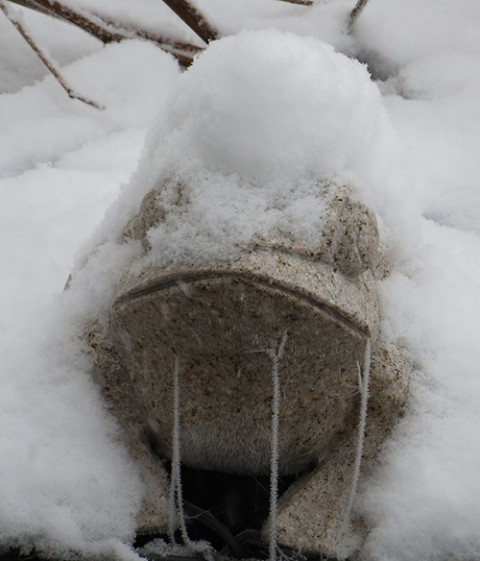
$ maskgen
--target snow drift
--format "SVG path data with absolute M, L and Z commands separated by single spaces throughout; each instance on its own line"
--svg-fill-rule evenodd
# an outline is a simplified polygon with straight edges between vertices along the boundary
M 120 256 L 117 245 L 119 232 L 138 207 L 146 190 L 158 185 L 166 174 L 165 161 L 176 161 L 177 172 L 198 179 L 200 189 L 194 217 L 201 221 L 189 234 L 179 225 L 178 241 L 188 248 L 199 229 L 212 228 L 204 240 L 228 241 L 221 251 L 230 252 L 233 237 L 246 241 L 254 231 L 279 227 L 278 208 L 286 212 L 285 226 L 301 236 L 311 236 L 322 210 L 308 183 L 314 173 L 336 174 L 358 186 L 358 194 L 378 213 L 394 256 L 394 275 L 381 286 L 385 334 L 404 343 L 419 367 L 410 411 L 385 451 L 382 463 L 354 506 L 374 524 L 362 558 L 402 560 L 480 559 L 480 486 L 478 475 L 480 460 L 478 400 L 480 396 L 478 329 L 480 281 L 478 103 L 478 5 L 469 1 L 400 1 L 370 2 L 348 41 L 342 33 L 342 17 L 348 12 L 346 1 L 317 4 L 307 15 L 287 5 L 272 13 L 266 2 L 247 3 L 255 15 L 230 20 L 226 10 L 221 19 L 234 29 L 275 25 L 318 35 L 354 54 L 358 52 L 380 79 L 381 96 L 363 68 L 310 39 L 289 38 L 269 32 L 219 42 L 182 78 L 173 98 L 168 91 L 179 81 L 171 59 L 140 43 L 110 46 L 102 52 L 82 38 L 70 49 L 69 60 L 87 57 L 68 67 L 68 73 L 110 109 L 102 116 L 65 99 L 49 78 L 17 91 L 27 80 L 10 66 L 1 98 L 1 208 L 2 301 L 0 484 L 1 543 L 41 544 L 47 549 L 88 548 L 113 536 L 126 543 L 133 536 L 133 514 L 141 495 L 134 469 L 115 440 L 115 429 L 104 415 L 94 389 L 85 377 L 89 364 L 71 340 L 73 322 L 107 307 L 113 274 L 135 257 L 135 247 Z M 155 123 L 139 169 L 91 240 L 83 247 L 78 263 L 99 244 L 104 244 L 81 287 L 62 312 L 49 312 L 52 294 L 60 292 L 74 253 L 134 168 L 146 128 L 159 110 L 161 115 Z M 330 96 L 318 115 L 323 93 L 334 87 L 322 74 L 331 63 L 343 89 L 336 105 Z M 27 55 L 11 47 L 15 38 L 2 30 L 0 58 L 14 56 L 24 63 Z M 223 201 L 233 194 L 245 219 L 236 221 L 229 239 L 232 205 L 218 203 L 211 210 L 206 200 Z M 150 234 L 159 249 L 165 246 L 165 231 Z M 363 109 L 359 122 L 352 118 L 351 104 Z M 208 76 L 217 87 L 210 91 L 200 76 Z M 226 110 L 237 104 L 244 121 Z M 41 143 L 64 133 L 65 142 Z M 290 135 L 296 118 L 303 131 Z M 264 77 L 256 58 L 271 72 Z M 258 219 L 254 227 L 246 219 L 249 213 Z M 57 28 L 62 41 L 70 32 Z M 220 10 L 223 1 L 206 3 Z M 314 152 L 322 148 L 331 161 Z M 229 64 L 238 57 L 235 73 Z M 242 82 L 250 87 L 241 96 Z

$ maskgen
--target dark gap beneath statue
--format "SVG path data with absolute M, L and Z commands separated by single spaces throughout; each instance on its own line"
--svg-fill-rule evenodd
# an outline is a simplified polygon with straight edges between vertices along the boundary
M 221 554 L 231 558 L 250 559 L 268 559 L 268 541 L 263 537 L 261 532 L 268 520 L 270 495 L 270 476 L 241 475 L 196 469 L 181 465 L 181 473 L 185 515 L 189 538 L 193 541 L 207 541 Z M 280 498 L 290 486 L 308 474 L 314 466 L 301 474 L 281 476 L 278 481 L 278 494 Z M 153 536 L 139 536 L 135 545 L 140 547 L 150 540 Z M 183 543 L 178 530 L 175 536 L 178 543 Z M 164 461 L 165 467 L 170 473 L 170 462 Z M 294 553 L 285 551 L 286 555 Z

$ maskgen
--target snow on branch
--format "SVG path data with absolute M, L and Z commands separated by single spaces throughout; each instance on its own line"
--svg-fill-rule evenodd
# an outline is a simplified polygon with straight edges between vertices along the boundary
M 33 10 L 62 20 L 71 23 L 87 32 L 104 43 L 120 41 L 125 38 L 121 33 L 117 33 L 113 30 L 102 24 L 100 20 L 84 11 L 80 12 L 69 7 L 56 0 L 8 0 L 11 2 Z
M 97 103 L 77 93 L 68 83 L 61 73 L 60 70 L 54 61 L 49 58 L 33 39 L 25 27 L 9 8 L 3 0 L 0 3 L 0 10 L 4 13 L 7 18 L 22 36 L 31 48 L 42 61 L 56 80 L 66 92 L 71 99 L 76 99 L 97 109 L 103 109 L 103 107 Z
M 315 3 L 314 2 L 313 0 L 278 0 L 280 1 L 289 3 L 294 4 L 305 6 L 311 6 Z
M 365 7 L 368 1 L 369 0 L 358 0 L 355 6 L 350 13 L 349 18 L 348 25 L 348 29 L 351 30 L 355 22 L 358 18 Z
M 195 55 L 202 51 L 204 47 L 191 43 L 177 40 L 143 28 L 138 23 L 134 24 L 112 18 L 83 9 L 79 9 L 63 4 L 61 0 L 2 0 L 3 4 L 13 3 L 74 25 L 104 43 L 118 42 L 128 39 L 142 39 L 153 43 L 176 58 L 182 68 L 188 68 L 193 62 Z M 168 6 L 203 42 L 208 43 L 219 37 L 219 32 L 189 0 L 163 0 L 164 4 Z M 314 0 L 277 0 L 303 6 L 310 6 L 314 5 Z
M 140 28 L 136 25 L 122 21 L 123 22 L 115 22 L 108 20 L 104 17 L 97 16 L 105 24 L 114 30 L 123 37 L 120 40 L 131 38 L 142 39 L 155 44 L 163 50 L 169 53 L 175 57 L 180 65 L 185 68 L 189 67 L 193 62 L 194 56 L 202 51 L 202 47 L 190 43 L 174 40 L 170 38 L 162 36 L 154 32 Z
M 90 34 L 104 43 L 119 42 L 126 39 L 138 38 L 146 40 L 155 44 L 163 50 L 173 55 L 182 67 L 187 67 L 191 65 L 194 55 L 201 51 L 201 47 L 189 43 L 178 41 L 172 39 L 127 23 L 110 21 L 99 15 L 90 13 L 84 10 L 80 11 L 67 6 L 56 0 L 8 0 L 8 1 L 72 24 Z M 7 0 L 3 0 L 5 5 Z
M 207 43 L 218 38 L 218 32 L 192 4 L 187 0 L 163 0 L 164 3 L 205 42 Z
M 285 331 L 279 346 L 277 350 L 271 348 L 267 353 L 272 361 L 272 406 L 271 429 L 271 451 L 270 474 L 270 495 L 269 518 L 269 561 L 276 561 L 277 539 L 277 530 L 276 526 L 277 522 L 279 469 L 279 426 L 281 399 L 280 376 L 280 363 L 284 355 L 285 347 L 288 340 L 288 333 Z

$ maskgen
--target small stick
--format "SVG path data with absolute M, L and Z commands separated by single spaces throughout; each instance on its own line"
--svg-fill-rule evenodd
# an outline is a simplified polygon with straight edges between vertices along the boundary
M 368 0 L 358 0 L 355 6 L 350 13 L 348 23 L 348 31 L 352 31 L 351 30 L 354 24 L 367 4 Z
M 8 0 L 13 3 L 72 24 L 93 36 L 104 43 L 120 42 L 126 39 L 137 38 L 144 39 L 155 44 L 163 50 L 173 55 L 182 67 L 187 68 L 192 64 L 194 56 L 203 49 L 192 44 L 174 40 L 143 29 L 139 27 L 135 28 L 128 24 L 113 22 L 99 15 L 88 13 L 84 11 L 80 12 L 64 5 L 56 0 Z
M 183 495 L 183 490 L 181 476 L 181 446 L 180 433 L 181 429 L 180 406 L 180 372 L 179 359 L 176 357 L 175 362 L 173 378 L 173 416 L 172 439 L 171 485 L 170 496 L 170 538 L 175 545 L 174 536 L 175 514 L 178 515 L 180 525 L 181 535 L 185 545 L 192 547 L 193 545 L 188 535 L 185 517 Z
M 214 27 L 210 25 L 201 13 L 187 0 L 163 0 L 166 5 L 186 24 L 204 41 L 207 43 L 218 38 L 218 32 Z
M 359 368 L 359 381 L 360 403 L 359 418 L 355 456 L 353 468 L 352 482 L 348 497 L 347 503 L 343 514 L 343 518 L 337 538 L 338 543 L 344 535 L 349 524 L 354 501 L 356 494 L 359 480 L 366 434 L 366 428 L 368 408 L 369 390 L 371 367 L 371 342 L 369 338 L 366 343 L 363 365 L 363 377 Z
M 182 67 L 188 67 L 193 63 L 193 59 L 195 55 L 203 51 L 202 47 L 193 44 L 172 39 L 144 29 L 136 27 L 131 24 L 121 21 L 111 21 L 102 16 L 97 16 L 98 19 L 110 27 L 114 28 L 117 34 L 122 33 L 125 38 L 136 38 L 152 42 L 166 52 L 173 55 Z
M 280 363 L 284 354 L 286 344 L 288 340 L 288 334 L 286 330 L 277 350 L 271 348 L 267 353 L 272 361 L 272 387 L 273 391 L 272 400 L 271 435 L 271 454 L 270 479 L 269 532 L 269 561 L 276 561 L 277 537 L 277 530 L 276 525 L 278 506 L 278 490 L 279 468 L 279 424 L 281 400 L 280 375 Z
M 106 24 L 102 24 L 101 20 L 83 11 L 82 12 L 76 11 L 56 0 L 8 0 L 11 2 L 55 18 L 71 23 L 105 43 L 122 41 L 126 36 L 108 29 Z
M 314 5 L 314 1 L 312 0 L 280 0 L 280 1 L 288 3 L 300 5 L 305 6 L 310 6 Z
M 76 99 L 97 109 L 103 109 L 105 108 L 95 102 L 76 93 L 61 74 L 60 71 L 54 62 L 48 58 L 48 57 L 35 42 L 23 25 L 12 13 L 3 0 L 0 0 L 0 10 L 4 13 L 7 18 L 17 30 L 32 49 L 42 61 L 53 76 L 65 91 L 71 99 Z

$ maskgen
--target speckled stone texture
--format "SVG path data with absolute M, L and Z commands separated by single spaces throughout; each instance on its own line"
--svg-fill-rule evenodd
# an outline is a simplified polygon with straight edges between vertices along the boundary
M 408 393 L 408 366 L 399 350 L 382 345 L 379 330 L 380 321 L 375 280 L 386 271 L 374 216 L 362 205 L 352 200 L 348 188 L 340 188 L 332 199 L 331 210 L 317 247 L 301 247 L 287 239 L 257 240 L 233 262 L 207 263 L 193 268 L 182 265 L 126 271 L 118 289 L 108 326 L 90 325 L 86 333 L 96 361 L 95 376 L 110 407 L 124 429 L 131 451 L 138 461 L 148 492 L 139 521 L 140 531 L 167 527 L 168 478 L 160 462 L 152 456 L 151 445 L 165 458 L 171 458 L 173 413 L 173 372 L 176 358 L 180 366 L 181 439 L 182 461 L 188 466 L 233 473 L 261 475 L 269 474 L 272 400 L 272 350 L 276 349 L 285 333 L 289 336 L 280 365 L 281 400 L 279 450 L 279 471 L 284 474 L 299 473 L 315 463 L 316 468 L 281 498 L 277 520 L 278 540 L 285 546 L 327 556 L 345 557 L 355 549 L 366 530 L 362 521 L 353 519 L 345 532 L 345 513 L 353 476 L 359 408 L 359 367 L 363 362 L 367 341 L 371 341 L 373 350 L 368 416 L 362 476 L 368 473 L 380 447 L 404 409 Z M 150 251 L 146 233 L 166 216 L 154 190 L 146 196 L 139 213 L 125 228 L 124 239 L 140 239 L 146 255 Z

